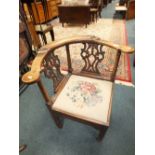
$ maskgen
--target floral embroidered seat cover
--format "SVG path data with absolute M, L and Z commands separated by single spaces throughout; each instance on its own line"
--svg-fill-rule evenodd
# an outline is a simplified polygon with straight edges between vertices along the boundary
M 108 114 L 110 110 L 111 103 L 112 89 L 113 83 L 109 81 L 102 80 L 91 78 L 75 75 L 71 75 L 67 83 L 54 103 L 52 107 L 52 109 L 62 113 L 77 117 L 77 118 L 81 118 L 88 121 L 99 124 L 103 125 L 105 124 L 109 125 L 109 121 Z

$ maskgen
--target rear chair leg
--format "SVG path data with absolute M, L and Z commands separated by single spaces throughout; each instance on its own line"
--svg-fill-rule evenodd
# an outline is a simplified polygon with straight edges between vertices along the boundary
M 50 106 L 47 105 L 47 107 L 51 115 L 51 116 L 55 123 L 58 128 L 62 128 L 63 126 L 63 120 L 61 119 L 60 118 L 57 114 L 56 112 L 52 111 Z
M 58 128 L 63 128 L 63 120 L 59 117 L 61 116 L 58 116 L 56 112 L 52 111 L 51 112 L 52 116 Z
M 99 134 L 96 139 L 98 140 L 96 141 L 102 141 L 103 138 L 108 128 L 109 127 L 103 126 L 99 129 Z

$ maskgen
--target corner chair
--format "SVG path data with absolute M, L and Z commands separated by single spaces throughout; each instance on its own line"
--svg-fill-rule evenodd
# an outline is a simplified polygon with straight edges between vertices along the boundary
M 104 136 L 106 131 L 110 124 L 110 119 L 112 107 L 112 99 L 114 84 L 115 77 L 120 57 L 122 53 L 130 54 L 134 52 L 134 49 L 130 47 L 116 44 L 101 39 L 93 36 L 77 36 L 63 39 L 44 46 L 40 48 L 37 55 L 32 64 L 31 70 L 25 74 L 22 78 L 23 82 L 28 84 L 32 84 L 37 83 L 38 86 L 46 102 L 46 105 L 48 108 L 54 121 L 58 128 L 62 128 L 63 126 L 64 118 L 68 118 L 91 126 L 99 130 L 99 134 L 96 140 L 101 141 Z M 106 50 L 106 48 L 110 48 L 115 49 L 116 58 L 113 69 L 108 79 L 103 76 L 98 68 L 99 63 L 103 61 Z M 79 55 L 84 63 L 84 65 L 80 72 L 76 72 L 72 65 L 71 53 L 75 51 L 70 51 L 70 46 L 73 44 L 79 44 L 79 43 L 83 45 L 83 49 L 79 49 Z M 55 50 L 61 47 L 65 47 L 63 52 L 66 52 L 66 56 L 68 68 L 68 72 L 64 74 L 61 69 L 60 61 L 58 55 L 55 54 Z M 54 95 L 49 96 L 48 92 L 43 83 L 41 73 L 45 74 L 45 77 L 53 81 L 53 85 Z

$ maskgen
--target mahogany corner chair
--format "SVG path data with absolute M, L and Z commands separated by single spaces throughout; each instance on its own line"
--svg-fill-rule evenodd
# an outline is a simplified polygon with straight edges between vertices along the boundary
M 94 127 L 99 130 L 99 135 L 97 136 L 97 140 L 102 140 L 106 130 L 109 126 L 112 107 L 112 98 L 114 82 L 118 64 L 121 53 L 130 54 L 134 52 L 134 49 L 130 47 L 116 44 L 106 41 L 100 39 L 93 36 L 79 36 L 75 37 L 69 38 L 53 42 L 40 48 L 37 55 L 32 64 L 30 71 L 23 75 L 22 79 L 24 83 L 31 84 L 37 83 L 44 98 L 47 104 L 46 104 L 56 124 L 59 128 L 63 127 L 63 118 L 69 118 L 86 124 Z M 97 65 L 102 62 L 104 58 L 105 51 L 104 47 L 115 49 L 116 57 L 113 70 L 109 79 L 105 79 L 103 75 L 101 75 Z M 70 45 L 79 43 L 83 44 L 83 48 L 79 50 L 79 54 L 82 58 L 84 65 L 80 72 L 75 72 L 72 66 L 72 62 L 71 55 L 74 51 L 70 51 Z M 68 68 L 68 74 L 63 74 L 60 69 L 60 61 L 58 57 L 55 53 L 56 48 L 57 49 L 61 47 L 65 47 L 66 56 Z M 45 77 L 49 79 L 53 80 L 54 95 L 50 97 L 42 82 L 41 77 L 41 73 L 44 73 Z

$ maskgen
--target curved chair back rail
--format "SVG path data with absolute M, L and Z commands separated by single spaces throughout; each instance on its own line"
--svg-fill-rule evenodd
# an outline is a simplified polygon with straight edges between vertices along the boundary
M 115 76 L 121 52 L 125 53 L 130 54 L 134 52 L 134 50 L 132 47 L 121 45 L 115 44 L 111 42 L 103 40 L 94 36 L 75 36 L 77 37 L 72 37 L 63 39 L 58 41 L 55 41 L 50 44 L 44 46 L 40 48 L 37 55 L 32 64 L 31 69 L 30 71 L 23 75 L 22 80 L 24 83 L 31 84 L 39 81 L 40 77 L 40 73 L 42 69 L 42 65 L 47 56 L 51 54 L 49 53 L 54 53 L 53 51 L 58 48 L 64 46 L 66 46 L 66 52 L 67 56 L 68 68 L 69 72 L 72 72 L 71 61 L 69 47 L 69 45 L 78 43 L 82 43 L 85 45 L 86 43 L 91 44 L 99 45 L 102 46 L 106 46 L 117 50 L 118 52 L 116 60 L 115 69 L 113 76 Z M 84 57 L 83 60 L 86 61 L 88 60 L 84 60 Z M 56 57 L 55 54 L 54 57 Z M 92 47 L 95 48 L 97 47 Z M 58 67 L 60 67 L 59 65 Z M 97 63 L 98 65 L 98 62 Z

